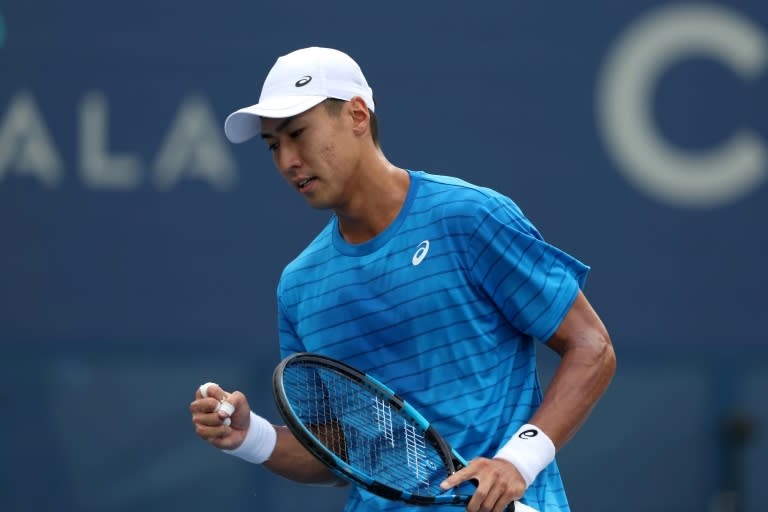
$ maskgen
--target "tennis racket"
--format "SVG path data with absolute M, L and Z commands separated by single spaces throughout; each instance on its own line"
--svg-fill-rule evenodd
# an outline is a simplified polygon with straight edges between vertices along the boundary
M 286 358 L 276 367 L 273 377 L 273 391 L 278 410 L 295 437 L 336 475 L 384 498 L 419 505 L 456 505 L 469 503 L 474 489 L 471 485 L 462 485 L 445 492 L 438 486 L 444 479 L 468 464 L 429 423 L 420 413 L 378 380 L 334 359 L 311 353 L 297 353 Z M 509 505 L 507 510 L 519 512 L 536 511 L 526 505 L 516 502 Z

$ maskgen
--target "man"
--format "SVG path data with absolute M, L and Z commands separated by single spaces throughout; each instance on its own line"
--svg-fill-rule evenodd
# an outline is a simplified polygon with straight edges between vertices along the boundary
M 568 505 L 554 456 L 579 428 L 607 386 L 615 370 L 615 358 L 607 331 L 581 291 L 589 268 L 546 242 L 510 199 L 494 191 L 451 178 L 398 168 L 387 160 L 380 147 L 372 92 L 358 65 L 348 55 L 333 49 L 305 48 L 279 58 L 267 77 L 258 103 L 229 115 L 224 126 L 229 140 L 239 143 L 259 135 L 269 147 L 279 172 L 312 207 L 332 210 L 334 214 L 327 226 L 283 272 L 277 291 L 281 356 L 308 350 L 340 359 L 387 383 L 431 420 L 458 452 L 475 459 L 441 484 L 447 489 L 472 478 L 480 482 L 467 511 L 500 511 L 516 498 L 540 511 L 565 511 Z M 245 396 L 210 383 L 201 387 L 190 407 L 198 435 L 215 446 L 299 482 L 337 484 L 335 477 L 298 444 L 286 427 L 274 426 L 251 411 Z M 563 357 L 543 399 L 536 375 L 535 340 L 541 340 Z M 405 506 L 353 488 L 346 510 L 411 510 Z

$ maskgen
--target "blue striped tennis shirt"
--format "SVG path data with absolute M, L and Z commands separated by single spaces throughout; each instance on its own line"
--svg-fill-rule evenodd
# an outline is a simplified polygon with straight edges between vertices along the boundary
M 348 244 L 340 235 L 337 217 L 333 217 L 319 235 L 284 270 L 278 285 L 278 312 L 281 356 L 307 351 L 339 359 L 384 382 L 421 412 L 461 455 L 470 460 L 478 456 L 491 457 L 535 413 L 542 396 L 536 372 L 535 341 L 550 339 L 570 308 L 590 268 L 545 241 L 512 200 L 495 191 L 454 178 L 410 171 L 410 188 L 397 218 L 380 234 L 364 244 Z M 553 462 L 531 484 L 522 501 L 541 511 L 569 511 L 557 464 Z M 357 488 L 352 490 L 345 511 L 398 511 L 423 509 L 380 498 Z

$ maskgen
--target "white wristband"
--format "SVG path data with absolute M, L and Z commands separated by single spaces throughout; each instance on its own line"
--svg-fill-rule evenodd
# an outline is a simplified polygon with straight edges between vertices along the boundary
M 251 411 L 249 428 L 243 443 L 238 447 L 232 450 L 222 450 L 223 452 L 253 463 L 260 464 L 269 459 L 275 447 L 277 435 L 275 430 L 271 423 Z
M 542 470 L 554 460 L 556 449 L 550 438 L 536 426 L 529 424 L 524 424 L 498 452 L 494 458 L 500 458 L 506 460 L 515 466 L 525 481 L 527 488 Z

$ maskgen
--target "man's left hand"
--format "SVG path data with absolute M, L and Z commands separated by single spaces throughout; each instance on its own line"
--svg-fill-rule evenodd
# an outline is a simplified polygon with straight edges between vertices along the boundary
M 468 466 L 455 473 L 439 484 L 443 490 L 447 490 L 458 485 L 463 482 L 475 479 L 478 483 L 477 488 L 466 509 L 469 512 L 503 512 L 508 505 L 523 495 L 526 488 L 525 481 L 513 464 L 503 459 L 489 459 L 480 457 L 471 461 Z

